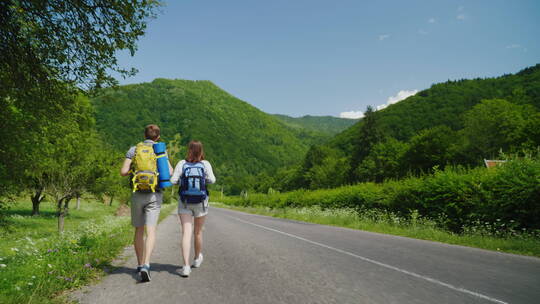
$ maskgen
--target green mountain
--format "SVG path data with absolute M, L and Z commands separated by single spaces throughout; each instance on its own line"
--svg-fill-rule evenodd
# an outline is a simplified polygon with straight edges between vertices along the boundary
M 347 119 L 330 116 L 312 116 L 308 115 L 300 117 L 292 117 L 285 115 L 277 114 L 272 115 L 285 123 L 291 127 L 299 129 L 303 128 L 317 132 L 321 132 L 330 135 L 334 135 L 345 130 L 354 124 L 359 121 L 356 119 Z
M 191 140 L 199 140 L 203 142 L 207 157 L 213 164 L 218 176 L 243 176 L 269 170 L 299 162 L 311 144 L 320 143 L 329 138 L 322 133 L 302 128 L 292 127 L 271 115 L 267 114 L 227 93 L 209 81 L 198 81 L 158 79 L 148 83 L 121 86 L 115 89 L 105 89 L 92 100 L 95 107 L 97 129 L 104 138 L 118 149 L 124 151 L 142 139 L 144 126 L 153 123 L 160 125 L 163 140 L 168 143 L 179 133 L 181 137 L 180 143 L 183 147 Z
M 530 104 L 540 111 L 540 64 L 527 68 L 515 74 L 504 75 L 500 77 L 492 78 L 450 81 L 433 85 L 428 89 L 418 92 L 417 94 L 375 113 L 385 134 L 399 140 L 405 141 L 417 134 L 422 130 L 442 125 L 447 126 L 454 130 L 461 130 L 464 126 L 463 114 L 485 99 L 504 99 L 515 104 Z M 336 136 L 330 141 L 329 145 L 338 147 L 349 154 L 353 150 L 354 135 L 358 133 L 364 122 L 360 120 L 359 122 Z
M 441 169 L 448 165 L 483 166 L 483 160 L 499 157 L 500 151 L 513 154 L 534 153 L 540 145 L 540 63 L 517 73 L 492 78 L 451 81 L 437 84 L 410 97 L 379 111 L 366 111 L 365 117 L 324 144 L 313 146 L 306 154 L 301 164 L 283 170 L 254 187 L 262 193 L 270 187 L 276 190 L 288 190 L 300 188 L 325 188 L 360 182 L 380 182 L 386 179 L 398 179 L 411 174 L 419 175 L 433 172 L 434 168 Z

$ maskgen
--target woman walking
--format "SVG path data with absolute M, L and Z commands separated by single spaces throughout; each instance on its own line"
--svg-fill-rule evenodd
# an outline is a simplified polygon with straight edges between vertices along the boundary
M 181 223 L 182 231 L 182 244 L 183 266 L 179 274 L 184 277 L 189 277 L 192 268 L 200 267 L 203 261 L 202 246 L 202 231 L 206 216 L 208 213 L 208 192 L 205 185 L 215 183 L 216 179 L 212 171 L 212 167 L 208 161 L 204 160 L 204 154 L 202 142 L 196 141 L 191 141 L 188 146 L 186 159 L 180 161 L 176 166 L 171 181 L 174 185 L 180 183 L 178 214 Z M 189 261 L 191 247 L 191 238 L 194 231 L 195 238 L 195 257 L 193 265 L 191 267 Z

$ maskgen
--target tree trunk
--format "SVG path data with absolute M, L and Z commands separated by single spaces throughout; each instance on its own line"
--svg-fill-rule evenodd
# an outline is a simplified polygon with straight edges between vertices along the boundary
M 112 206 L 113 205 L 113 201 L 114 195 L 111 195 L 110 197 L 109 206 Z
M 34 195 L 31 196 L 32 206 L 32 216 L 39 215 L 39 207 L 41 202 L 44 198 L 44 194 L 43 196 L 42 193 L 43 189 L 37 189 Z
M 65 199 L 66 198 L 61 198 L 57 203 L 57 208 L 58 226 L 58 231 L 59 233 L 63 233 L 64 229 L 64 218 L 65 214 L 63 210 L 63 202 Z
M 80 196 L 77 196 L 76 206 L 76 210 L 79 210 L 80 208 L 80 199 L 81 201 Z
M 69 203 L 71 199 L 70 197 L 65 197 L 60 199 L 57 203 L 57 208 L 58 214 L 57 212 L 58 220 L 58 231 L 59 233 L 63 233 L 64 229 L 64 220 L 66 215 L 68 215 L 69 205 Z

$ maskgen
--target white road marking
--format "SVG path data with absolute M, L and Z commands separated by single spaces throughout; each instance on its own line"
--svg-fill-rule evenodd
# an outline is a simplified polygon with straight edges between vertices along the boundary
M 268 227 L 247 221 L 231 216 L 226 216 L 237 221 L 254 226 L 300 240 L 322 247 L 347 255 L 351 256 L 376 265 L 393 270 L 436 284 L 446 287 L 450 289 L 490 301 L 490 302 L 502 304 L 509 304 L 509 303 L 463 288 L 455 286 L 451 284 L 440 281 L 439 280 L 409 271 L 374 260 L 337 248 L 314 241 L 292 234 Z

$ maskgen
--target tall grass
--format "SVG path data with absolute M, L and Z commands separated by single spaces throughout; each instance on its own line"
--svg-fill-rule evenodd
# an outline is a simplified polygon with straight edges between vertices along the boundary
M 85 202 L 81 204 L 81 210 L 71 210 L 66 220 L 66 231 L 61 235 L 57 234 L 53 203 L 42 203 L 42 215 L 35 217 L 30 216 L 31 203 L 22 201 L 10 209 L 4 224 L 0 229 L 2 240 L 0 247 L 0 303 L 45 303 L 57 300 L 56 296 L 65 290 L 75 288 L 85 284 L 103 274 L 103 268 L 111 267 L 110 263 L 121 250 L 132 241 L 133 234 L 129 216 L 113 216 L 118 205 L 109 206 L 94 202 Z M 169 214 L 174 205 L 163 205 L 161 217 Z

